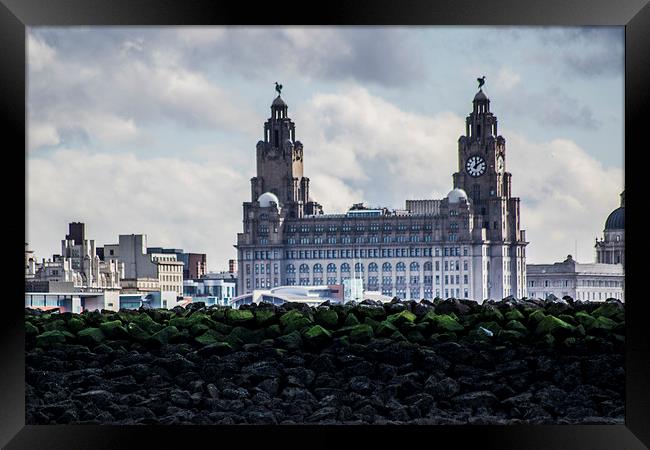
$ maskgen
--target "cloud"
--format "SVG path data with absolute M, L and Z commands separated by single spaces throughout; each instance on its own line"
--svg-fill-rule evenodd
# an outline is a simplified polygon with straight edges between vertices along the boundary
M 601 121 L 597 118 L 590 107 L 565 92 L 561 87 L 551 86 L 540 92 L 531 92 L 523 88 L 519 88 L 499 97 L 499 101 L 508 113 L 519 116 L 525 116 L 539 124 L 550 126 L 556 129 L 575 127 L 590 130 L 598 129 L 601 125 Z
M 164 49 L 148 48 L 146 40 L 132 37 L 113 41 L 113 46 L 101 45 L 99 54 L 90 59 L 84 52 L 81 56 L 73 51 L 54 52 L 45 50 L 50 49 L 43 38 L 29 34 L 29 39 L 36 43 L 28 48 L 29 89 L 28 94 L 29 122 L 33 121 L 40 130 L 35 130 L 32 149 L 44 144 L 53 145 L 57 143 L 53 136 L 64 136 L 73 140 L 69 145 L 94 143 L 98 145 L 113 144 L 127 144 L 138 146 L 154 139 L 143 130 L 150 124 L 171 123 L 184 127 L 222 130 L 253 134 L 257 129 L 258 115 L 236 97 L 199 72 L 187 69 L 180 64 L 174 53 Z M 64 48 L 68 50 L 69 42 Z M 44 137 L 45 129 L 49 130 Z
M 323 80 L 354 80 L 360 82 L 371 82 L 390 87 L 402 86 L 423 79 L 426 70 L 424 63 L 416 55 L 420 44 L 405 30 L 390 28 L 316 27 L 232 27 L 225 28 L 200 27 L 181 27 L 175 31 L 184 45 L 183 53 L 188 64 L 203 67 L 210 64 L 226 65 L 229 70 L 249 77 L 258 78 L 285 73 Z
M 310 139 L 305 141 L 305 173 L 316 173 L 340 179 L 353 189 L 360 189 L 369 196 L 365 200 L 377 205 L 403 208 L 405 197 L 428 198 L 435 193 L 439 194 L 448 192 L 452 187 L 451 175 L 457 166 L 457 139 L 464 128 L 463 119 L 454 114 L 447 112 L 430 117 L 405 111 L 362 88 L 352 87 L 339 93 L 315 95 L 303 109 L 297 111 L 294 118 L 300 131 L 298 139 L 306 135 Z M 327 211 L 329 204 L 321 201 Z
M 520 84 L 521 78 L 520 74 L 506 67 L 502 67 L 497 74 L 495 85 L 499 90 L 503 91 L 507 91 L 511 89 Z
M 48 257 L 53 253 L 60 253 L 59 244 L 67 231 L 67 223 L 74 221 L 85 222 L 88 236 L 99 246 L 117 242 L 119 234 L 141 233 L 148 234 L 148 245 L 182 248 L 187 251 L 207 253 L 209 269 L 216 270 L 226 267 L 227 259 L 235 257 L 236 232 L 241 232 L 241 203 L 249 194 L 248 178 L 239 171 L 228 167 L 218 161 L 192 162 L 178 158 L 159 158 L 143 159 L 131 154 L 92 154 L 78 150 L 55 150 L 49 158 L 28 158 L 27 236 L 31 247 L 36 250 L 39 258 Z
M 428 117 L 407 112 L 358 87 L 336 94 L 320 94 L 313 97 L 304 111 L 296 112 L 294 119 L 302 133 L 305 150 L 305 175 L 311 178 L 310 188 L 314 200 L 322 203 L 326 212 L 343 212 L 354 202 L 364 201 L 371 205 L 402 208 L 407 198 L 442 198 L 452 187 L 451 175 L 457 168 L 457 139 L 464 130 L 464 120 L 450 112 Z M 623 171 L 619 168 L 606 168 L 570 139 L 556 139 L 545 142 L 533 142 L 524 135 L 501 127 L 507 141 L 507 168 L 513 175 L 513 195 L 521 198 L 521 223 L 531 243 L 527 253 L 529 262 L 554 262 L 574 251 L 574 242 L 578 240 L 580 261 L 590 262 L 594 260 L 593 239 L 601 235 L 605 218 L 618 204 L 618 195 L 623 188 Z
M 27 33 L 27 49 L 29 56 L 29 63 L 30 69 L 36 72 L 41 71 L 54 61 L 56 54 L 55 49 L 48 45 L 46 42 L 30 33 Z
M 531 142 L 524 135 L 506 130 L 508 169 L 513 175 L 513 195 L 521 198 L 521 214 L 522 228 L 527 229 L 527 239 L 532 243 L 528 246 L 527 257 L 528 263 L 536 263 L 560 261 L 568 254 L 574 254 L 574 242 L 578 242 L 579 262 L 593 262 L 595 258 L 594 237 L 601 237 L 605 221 L 610 212 L 618 206 L 619 195 L 624 185 L 624 174 L 621 168 L 606 168 L 575 143 L 565 139 L 555 139 L 548 142 Z
M 620 26 L 612 27 L 582 27 L 560 28 L 544 28 L 536 33 L 540 42 L 545 47 L 540 51 L 533 52 L 531 59 L 558 60 L 562 63 L 558 66 L 563 76 L 581 77 L 585 78 L 621 76 L 624 70 L 624 27 Z

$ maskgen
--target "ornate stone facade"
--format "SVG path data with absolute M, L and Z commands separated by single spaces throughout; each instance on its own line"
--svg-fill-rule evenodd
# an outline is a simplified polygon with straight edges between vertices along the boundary
M 511 295 L 521 297 L 526 295 L 525 232 L 520 229 L 519 199 L 511 196 L 511 174 L 506 171 L 506 140 L 497 134 L 497 119 L 490 111 L 488 97 L 480 89 L 473 101 L 473 109 L 467 118 L 465 134 L 460 137 L 458 149 L 458 171 L 453 176 L 453 190 L 443 199 L 407 200 L 405 210 L 369 209 L 360 204 L 355 205 L 345 214 L 323 214 L 321 205 L 309 198 L 309 179 L 303 176 L 303 145 L 295 139 L 295 125 L 287 116 L 287 105 L 279 96 L 272 102 L 271 115 L 264 127 L 264 140 L 257 143 L 257 176 L 252 179 L 252 201 L 243 203 L 243 232 L 237 235 L 238 265 L 238 285 L 242 294 L 283 285 L 339 285 L 347 278 L 363 278 L 365 289 L 405 298 L 461 297 L 482 300 L 487 298 L 498 299 Z
M 614 210 L 608 217 L 606 221 L 602 240 L 596 240 L 595 249 L 596 247 L 596 262 L 607 264 L 620 264 L 625 265 L 625 213 L 624 190 L 621 195 L 620 207 Z

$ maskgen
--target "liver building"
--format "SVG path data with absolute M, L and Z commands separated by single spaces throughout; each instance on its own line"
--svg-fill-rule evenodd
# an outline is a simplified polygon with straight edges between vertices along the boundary
M 309 194 L 309 179 L 303 173 L 304 152 L 302 143 L 296 139 L 295 124 L 287 115 L 288 106 L 278 93 L 271 106 L 271 115 L 264 125 L 264 137 L 257 144 L 257 176 L 251 179 L 251 201 L 243 203 L 243 231 L 237 237 L 239 291 L 243 294 L 284 285 L 320 286 L 342 284 L 345 279 L 362 278 L 364 289 L 404 299 L 442 298 L 499 299 L 510 295 L 520 298 L 526 295 L 525 231 L 520 229 L 520 199 L 511 196 L 511 174 L 506 171 L 506 141 L 497 132 L 497 118 L 490 110 L 490 101 L 481 88 L 473 99 L 473 110 L 467 115 L 465 133 L 458 139 L 458 171 L 453 174 L 453 188 L 444 199 L 406 200 L 405 210 L 371 209 L 356 203 L 346 214 L 324 214 L 321 205 L 312 200 Z

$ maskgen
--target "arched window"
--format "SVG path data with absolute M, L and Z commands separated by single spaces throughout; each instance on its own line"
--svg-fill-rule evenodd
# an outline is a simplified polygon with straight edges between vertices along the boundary
M 403 272 L 406 270 L 406 266 L 404 262 L 398 262 L 396 265 L 396 271 L 399 272 Z
M 309 266 L 306 264 L 301 264 L 299 269 L 300 273 L 309 273 Z
M 368 272 L 377 272 L 378 270 L 378 265 L 375 263 L 370 263 L 368 266 Z
M 410 271 L 419 271 L 419 263 L 415 262 L 412 262 L 410 265 Z
M 327 272 L 330 273 L 335 273 L 337 272 L 336 265 L 333 263 L 329 263 L 327 267 Z
M 290 274 L 295 273 L 295 268 L 293 264 L 288 264 L 286 268 L 286 272 Z
M 356 263 L 355 266 L 355 271 L 359 273 L 363 273 L 364 271 L 364 267 L 362 263 Z
M 392 270 L 392 265 L 388 262 L 384 262 L 382 266 L 382 271 L 387 272 L 391 272 Z
M 341 272 L 348 273 L 350 272 L 350 265 L 347 263 L 343 263 L 341 266 Z
M 424 271 L 432 271 L 432 263 L 429 261 L 424 263 Z
M 321 273 L 323 272 L 323 268 L 321 264 L 318 263 L 313 266 L 313 272 L 316 273 Z

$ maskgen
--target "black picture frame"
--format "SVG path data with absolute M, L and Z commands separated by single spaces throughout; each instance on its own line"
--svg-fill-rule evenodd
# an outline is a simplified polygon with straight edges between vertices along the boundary
M 322 3 L 292 1 L 255 3 L 196 0 L 0 0 L 0 110 L 4 141 L 5 175 L 3 179 L 5 196 L 18 199 L 4 215 L 5 235 L 11 237 L 11 263 L 5 272 L 10 280 L 11 289 L 4 299 L 0 320 L 1 361 L 0 380 L 0 444 L 9 449 L 59 448 L 63 449 L 174 448 L 190 445 L 268 445 L 273 442 L 286 447 L 338 446 L 357 436 L 366 448 L 381 444 L 440 446 L 443 440 L 455 448 L 544 449 L 558 448 L 635 449 L 650 446 L 650 376 L 649 301 L 644 299 L 641 287 L 642 255 L 641 234 L 644 187 L 642 156 L 650 149 L 645 138 L 650 105 L 650 6 L 647 0 L 573 0 L 506 0 L 486 2 L 463 0 L 430 2 L 422 0 Z M 25 174 L 25 132 L 26 110 L 25 48 L 26 26 L 113 25 L 192 25 L 255 24 L 374 25 L 625 25 L 625 100 L 626 242 L 627 261 L 626 274 L 626 402 L 625 425 L 541 426 L 365 427 L 295 426 L 261 427 L 154 426 L 134 427 L 96 426 L 25 426 L 24 349 L 24 310 L 20 300 L 24 289 L 19 262 L 23 257 L 23 244 L 17 238 L 24 233 L 25 199 L 14 194 Z M 197 444 L 197 437 L 204 439 L 207 444 Z

